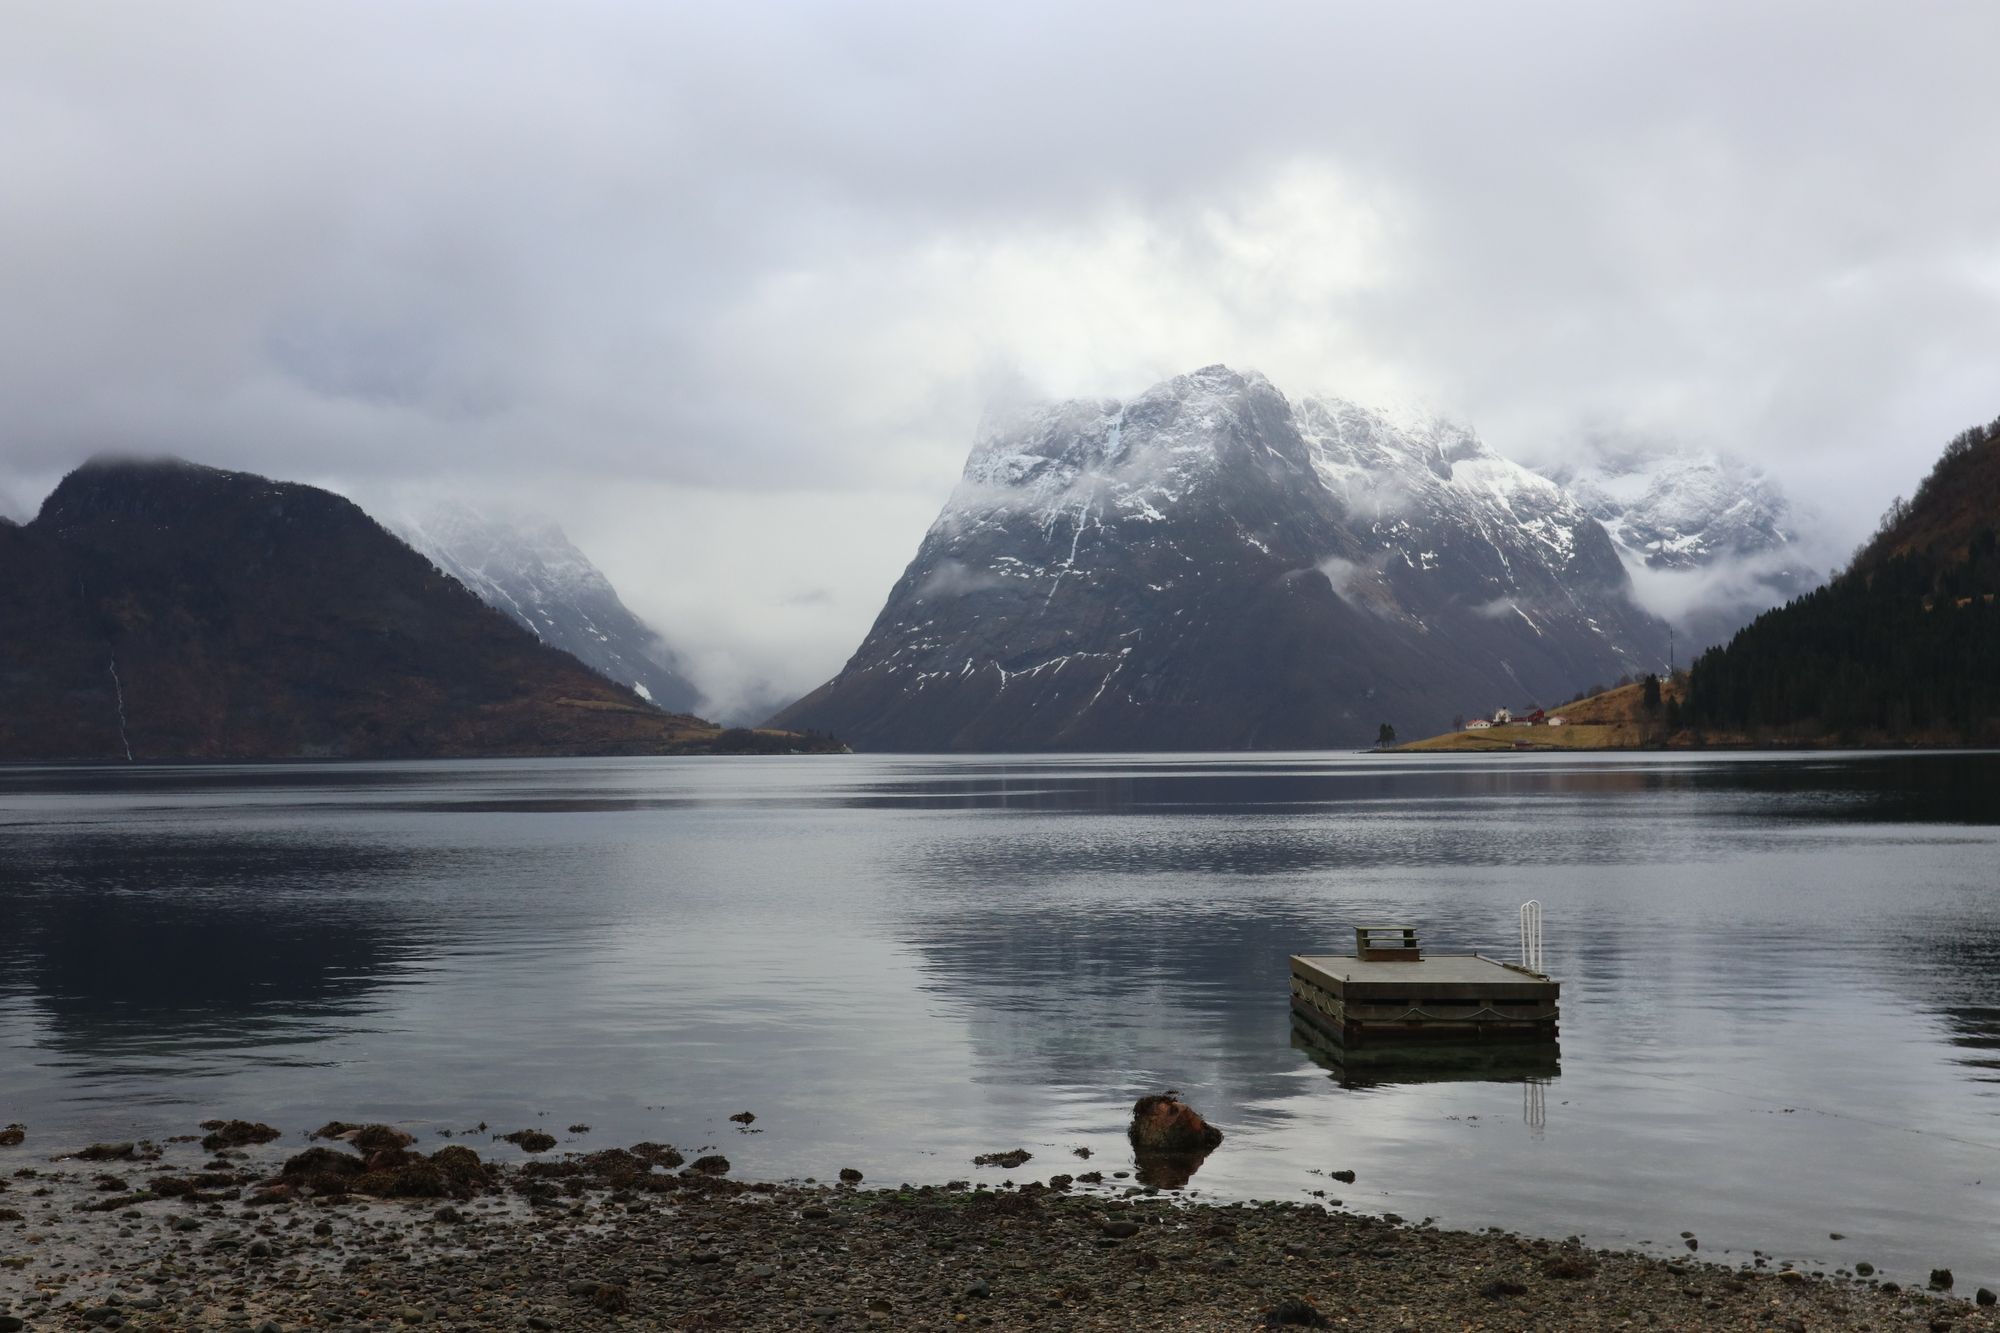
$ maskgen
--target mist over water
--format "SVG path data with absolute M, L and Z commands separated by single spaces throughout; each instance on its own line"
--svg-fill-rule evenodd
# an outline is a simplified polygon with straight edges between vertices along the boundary
M 0 1122 L 25 1121 L 39 1155 L 100 1138 L 183 1133 L 210 1114 L 253 1116 L 298 1132 L 328 1119 L 388 1118 L 424 1130 L 591 1124 L 588 1147 L 650 1139 L 721 1149 L 744 1177 L 820 1176 L 856 1165 L 875 1183 L 1127 1170 L 1124 1116 L 1137 1095 L 1175 1087 L 1229 1134 L 1189 1185 L 1201 1197 L 1339 1198 L 1356 1210 L 1672 1249 L 1693 1230 L 1704 1258 L 1741 1259 L 1753 1247 L 1828 1269 L 1866 1259 L 1903 1282 L 1951 1265 L 1963 1286 L 2000 1277 L 1986 1242 L 2000 1218 L 2000 755 L 1853 756 L 815 758 L 0 770 Z M 1349 948 L 1352 922 L 1414 922 L 1431 948 L 1513 956 L 1515 910 L 1528 897 L 1545 904 L 1549 969 L 1563 981 L 1561 1052 L 1546 1064 L 1452 1079 L 1343 1069 L 1294 1033 L 1286 998 L 1286 955 Z M 1020 1146 L 1035 1158 L 1015 1172 L 976 1171 L 972 1154 Z

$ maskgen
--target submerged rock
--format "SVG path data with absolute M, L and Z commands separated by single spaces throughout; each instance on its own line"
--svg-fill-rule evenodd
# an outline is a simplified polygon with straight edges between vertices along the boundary
M 17 1146 L 24 1142 L 25 1136 L 25 1127 L 18 1123 L 12 1123 L 0 1130 L 0 1147 Z
M 976 1166 L 997 1166 L 1010 1169 L 1018 1167 L 1032 1159 L 1032 1154 L 1023 1148 L 977 1155 L 972 1160 Z

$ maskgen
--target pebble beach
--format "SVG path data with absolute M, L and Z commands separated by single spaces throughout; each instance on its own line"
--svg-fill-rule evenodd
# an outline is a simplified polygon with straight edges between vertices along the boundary
M 718 1153 L 693 1159 L 664 1143 L 559 1154 L 541 1132 L 463 1134 L 438 1148 L 391 1127 L 330 1124 L 309 1137 L 235 1120 L 165 1143 L 114 1143 L 37 1156 L 30 1140 L 0 1149 L 0 1333 L 46 1330 L 410 1330 L 1027 1328 L 1095 1330 L 1320 1327 L 1367 1329 L 2000 1329 L 1989 1292 L 1953 1292 L 1943 1271 L 1917 1285 L 1857 1271 L 1811 1272 L 1588 1248 L 1576 1241 L 1449 1229 L 1352 1214 L 1321 1203 L 1195 1203 L 1077 1163 L 1046 1164 L 1000 1151 L 1011 1166 L 968 1166 L 959 1181 L 886 1187 L 832 1167 L 827 1181 L 738 1181 Z

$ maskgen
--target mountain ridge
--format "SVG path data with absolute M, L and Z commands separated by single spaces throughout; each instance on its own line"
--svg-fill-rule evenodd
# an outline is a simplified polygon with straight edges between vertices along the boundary
M 520 629 L 405 545 L 350 501 L 318 488 L 185 462 L 99 456 L 64 477 L 28 524 L 0 525 L 0 619 L 11 631 L 0 639 L 0 760 L 206 760 L 684 753 L 714 749 L 724 733 L 698 718 L 661 712 Z
M 1606 534 L 1552 483 L 1500 457 L 1468 430 L 1437 422 L 1413 431 L 1337 399 L 1291 402 L 1264 376 L 1217 365 L 1172 378 L 1129 400 L 1083 399 L 1019 409 L 984 421 L 959 482 L 855 654 L 835 678 L 778 714 L 773 723 L 835 728 L 859 746 L 890 749 L 1289 748 L 1367 744 L 1383 720 L 1411 728 L 1502 695 L 1564 694 L 1591 677 L 1616 676 L 1665 658 L 1665 627 L 1629 603 L 1629 581 Z

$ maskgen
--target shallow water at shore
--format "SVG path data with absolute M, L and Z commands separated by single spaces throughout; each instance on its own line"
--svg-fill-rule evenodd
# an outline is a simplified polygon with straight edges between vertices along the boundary
M 1022 1145 L 1036 1154 L 1018 1177 L 1124 1165 L 1123 1114 L 1140 1093 L 1178 1087 L 1230 1135 L 1191 1183 L 1205 1197 L 1339 1198 L 1359 1210 L 1675 1249 L 1691 1230 L 1708 1258 L 1762 1249 L 1829 1267 L 1866 1259 L 1906 1280 L 1936 1265 L 2000 1285 L 2000 1024 L 2000 758 L 1979 756 L 853 758 L 0 770 L 0 1122 L 25 1121 L 40 1153 L 98 1138 L 179 1133 L 210 1114 L 249 1115 L 297 1130 L 334 1116 L 443 1128 L 593 1125 L 590 1141 L 719 1145 L 746 1177 L 824 1176 L 851 1164 L 877 1180 L 972 1177 L 972 1153 Z M 1286 1004 L 1285 955 L 1345 947 L 1351 921 L 1413 920 L 1433 946 L 1512 954 L 1515 907 L 1530 896 L 1546 905 L 1549 968 L 1565 982 L 1559 1069 L 1479 1080 L 1349 1079 L 1294 1035 Z M 1356 1170 L 1353 1186 L 1312 1172 Z

